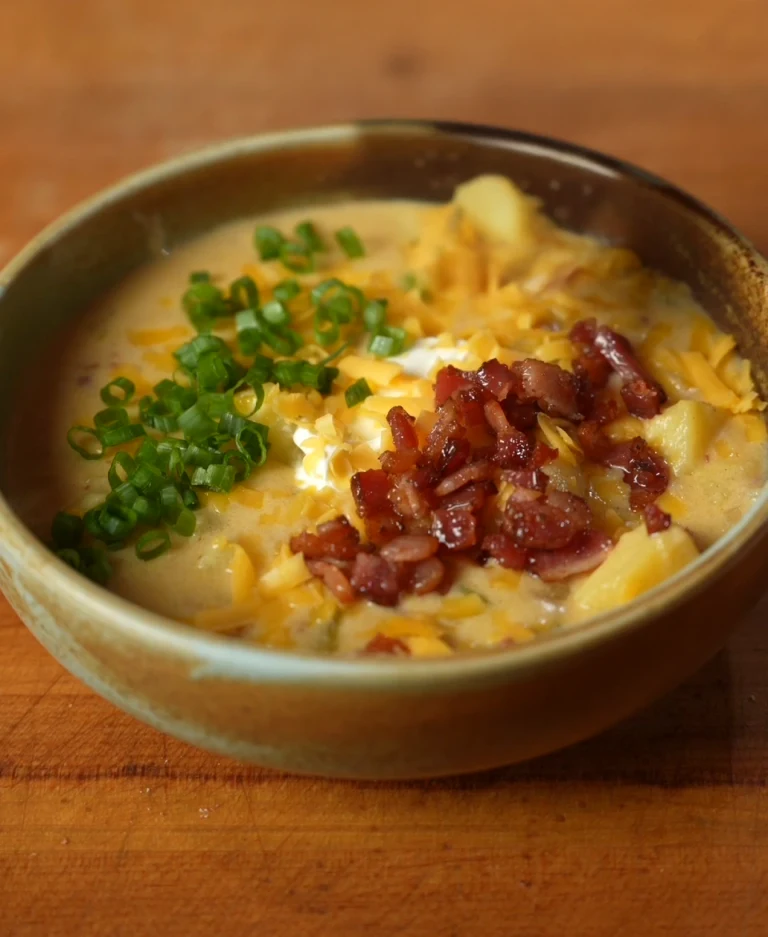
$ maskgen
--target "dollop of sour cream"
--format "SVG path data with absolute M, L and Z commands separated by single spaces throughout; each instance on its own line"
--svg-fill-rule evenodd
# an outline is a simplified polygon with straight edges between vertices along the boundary
M 383 451 L 386 432 L 376 420 L 360 415 L 345 427 L 343 440 L 335 441 L 324 439 L 319 431 L 313 426 L 300 426 L 293 432 L 293 440 L 303 456 L 296 468 L 295 479 L 298 487 L 319 490 L 339 487 L 331 474 L 331 462 L 344 446 L 356 446 L 365 442 L 377 456 Z M 469 353 L 465 342 L 460 342 L 455 346 L 440 346 L 438 338 L 428 337 L 416 341 L 409 350 L 386 360 L 400 366 L 404 375 L 418 379 L 427 379 L 439 364 L 459 364 L 465 360 Z M 394 406 L 398 395 L 390 392 L 385 388 L 381 390 L 382 396 L 392 396 Z

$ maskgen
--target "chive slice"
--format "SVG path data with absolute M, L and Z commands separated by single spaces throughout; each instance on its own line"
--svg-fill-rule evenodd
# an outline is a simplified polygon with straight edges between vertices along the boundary
M 178 419 L 179 428 L 187 439 L 194 441 L 199 441 L 205 438 L 215 431 L 216 425 L 214 420 L 201 406 L 199 401 L 183 413 Z
M 67 548 L 73 548 L 77 547 L 82 537 L 84 524 L 81 517 L 64 512 L 60 512 L 55 515 L 52 524 L 51 533 L 53 542 L 55 546 L 62 549 Z
M 390 326 L 383 326 L 378 333 L 373 335 L 368 347 L 369 351 L 375 355 L 381 357 L 386 357 L 398 354 L 403 350 L 407 333 L 402 328 Z
M 141 494 L 146 495 L 156 493 L 163 487 L 166 479 L 164 474 L 161 469 L 148 463 L 140 463 L 130 477 L 130 482 Z
M 130 402 L 135 392 L 135 385 L 132 381 L 125 377 L 120 376 L 111 381 L 100 390 L 100 396 L 103 402 L 109 407 L 125 405 Z M 114 388 L 120 393 L 115 393 Z
M 280 326 L 287 325 L 292 320 L 289 312 L 285 305 L 279 300 L 272 300 L 264 305 L 263 309 L 261 310 L 264 320 L 272 326 Z
M 80 570 L 85 576 L 98 584 L 103 585 L 108 581 L 111 575 L 112 571 L 111 565 L 104 549 L 98 547 L 80 548 L 80 553 L 81 565 Z
M 284 266 L 295 273 L 304 274 L 313 272 L 315 268 L 314 257 L 313 252 L 303 242 L 292 242 L 284 241 L 280 249 L 280 259 Z
M 212 283 L 208 281 L 198 281 L 190 285 L 182 297 L 182 305 L 191 322 L 198 332 L 209 332 L 213 326 L 216 319 L 229 314 L 229 308 L 222 291 Z
M 97 412 L 94 416 L 94 425 L 99 431 L 122 426 L 127 425 L 130 421 L 127 410 L 121 407 L 109 407 Z
M 235 435 L 236 446 L 240 453 L 256 467 L 263 465 L 267 457 L 268 446 L 267 437 L 268 429 L 260 424 L 251 423 L 241 428 Z
M 179 361 L 180 365 L 191 373 L 195 373 L 201 356 L 208 352 L 217 351 L 224 357 L 231 357 L 230 349 L 222 339 L 214 335 L 203 333 L 173 352 L 174 357 Z
M 116 453 L 112 460 L 108 473 L 108 478 L 111 489 L 114 490 L 118 488 L 127 481 L 129 477 L 134 471 L 136 467 L 135 460 L 125 451 Z
M 116 487 L 107 498 L 119 501 L 130 507 L 136 500 L 140 496 L 138 491 L 130 481 L 126 481 Z
M 300 335 L 292 329 L 280 328 L 268 328 L 264 334 L 264 341 L 279 354 L 289 356 L 293 354 L 302 346 L 303 342 Z
M 147 524 L 152 524 L 157 522 L 160 518 L 160 507 L 158 503 L 155 499 L 139 496 L 131 507 L 137 517 L 139 522 Z
M 100 433 L 100 437 L 104 447 L 108 448 L 126 443 L 145 435 L 146 432 L 142 424 L 129 424 L 127 425 L 111 428 Z
M 351 408 L 359 404 L 373 393 L 370 388 L 365 378 L 360 378 L 345 391 L 345 400 L 348 407 Z
M 211 280 L 211 276 L 210 272 L 206 271 L 195 271 L 189 274 L 189 283 L 192 284 L 203 282 L 207 282 Z
M 105 444 L 100 437 L 96 430 L 85 426 L 72 426 L 67 434 L 67 441 L 71 448 L 75 450 L 81 457 L 87 460 L 99 460 L 104 454 Z
M 192 476 L 191 483 L 195 486 L 205 487 L 218 492 L 228 493 L 233 487 L 235 480 L 235 469 L 232 465 L 214 464 L 205 469 L 201 468 L 197 468 Z
M 196 528 L 196 516 L 189 508 L 183 508 L 178 515 L 173 525 L 174 531 L 181 536 L 188 537 L 192 536 Z
M 278 301 L 284 303 L 288 302 L 300 294 L 301 288 L 297 280 L 293 279 L 286 279 L 276 284 L 273 290 L 273 298 Z
M 138 520 L 137 512 L 133 508 L 116 501 L 106 502 L 98 516 L 98 524 L 108 539 L 124 539 L 136 527 Z
M 233 389 L 233 399 L 240 410 L 239 403 L 246 393 L 245 388 L 250 388 L 254 396 L 254 405 L 245 416 L 250 417 L 260 409 L 263 404 L 265 397 L 265 392 L 262 383 L 249 379 L 250 370 L 238 383 Z
M 242 482 L 248 479 L 253 471 L 254 465 L 250 458 L 249 458 L 238 450 L 234 449 L 225 453 L 225 465 L 234 468 L 234 483 Z
M 68 565 L 76 571 L 81 571 L 82 563 L 80 553 L 77 549 L 69 547 L 71 548 L 61 548 L 56 551 L 56 555 Z
M 200 501 L 196 492 L 191 487 L 183 489 L 182 494 L 182 500 L 184 505 L 191 510 L 197 510 L 200 506 Z
M 262 261 L 275 259 L 279 257 L 281 248 L 284 242 L 283 235 L 276 228 L 268 226 L 259 226 L 255 229 L 254 236 L 254 245 Z
M 310 221 L 305 221 L 295 226 L 295 232 L 300 241 L 302 241 L 311 252 L 322 252 L 327 249 L 315 225 Z
M 230 286 L 229 292 L 230 300 L 230 304 L 234 310 L 242 310 L 247 308 L 256 309 L 259 307 L 259 291 L 257 285 L 252 277 L 245 275 L 233 281 Z
M 365 252 L 364 246 L 355 231 L 350 226 L 346 226 L 335 232 L 336 240 L 349 259 L 355 259 L 364 256 Z
M 198 360 L 197 378 L 198 388 L 201 392 L 208 392 L 217 391 L 228 382 L 230 376 L 224 360 L 216 352 L 208 352 Z
M 137 539 L 135 546 L 135 551 L 136 555 L 139 559 L 147 561 L 158 557 L 166 552 L 170 549 L 171 543 L 169 534 L 165 530 L 159 529 L 149 530 Z
M 251 356 L 257 353 L 262 343 L 263 337 L 259 317 L 255 309 L 245 309 L 235 313 L 235 322 L 238 344 L 243 355 Z
M 145 438 L 142 442 L 135 455 L 135 459 L 136 463 L 149 463 L 155 465 L 162 461 L 162 457 L 158 454 L 158 444 L 152 438 Z
M 376 299 L 368 302 L 363 312 L 363 320 L 366 331 L 377 333 L 384 325 L 386 320 L 388 300 L 384 299 Z

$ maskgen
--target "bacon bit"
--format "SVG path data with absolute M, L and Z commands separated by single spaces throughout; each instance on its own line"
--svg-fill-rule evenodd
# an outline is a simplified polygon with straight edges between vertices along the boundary
M 439 588 L 445 575 L 445 565 L 436 557 L 432 557 L 414 565 L 410 572 L 410 591 L 418 595 L 427 594 Z
M 389 494 L 392 488 L 392 483 L 386 472 L 382 470 L 370 470 L 357 473 L 351 478 L 351 488 L 357 511 L 361 519 L 391 512 Z
M 352 560 L 361 549 L 359 533 L 349 522 L 346 517 L 341 516 L 318 526 L 316 535 L 306 531 L 299 535 L 291 538 L 290 545 L 293 553 L 303 553 L 306 559 L 323 559 Z
M 401 406 L 395 406 L 387 413 L 387 418 L 392 434 L 393 441 L 397 450 L 416 450 L 419 442 L 415 426 L 415 419 Z
M 364 653 L 371 654 L 379 654 L 401 656 L 410 656 L 410 651 L 406 644 L 399 639 L 386 636 L 378 632 L 368 643 L 364 649 Z
M 432 535 L 449 550 L 465 550 L 476 545 L 478 538 L 478 518 L 468 510 L 451 510 L 439 509 L 433 512 L 432 529 Z
M 436 495 L 443 497 L 472 482 L 485 481 L 493 478 L 493 469 L 490 463 L 485 460 L 481 460 L 465 466 L 442 480 L 435 489 Z
M 496 560 L 502 567 L 517 570 L 523 570 L 526 565 L 528 553 L 524 549 L 516 545 L 511 537 L 504 533 L 488 534 L 482 541 L 482 550 Z
M 434 537 L 427 535 L 409 535 L 405 534 L 395 538 L 381 548 L 380 555 L 390 562 L 418 562 L 428 559 L 436 553 L 438 548 L 438 542 Z
M 668 529 L 671 523 L 671 516 L 653 503 L 648 503 L 643 510 L 643 514 L 647 530 L 650 535 Z
M 441 407 L 456 393 L 460 390 L 472 387 L 474 383 L 474 373 L 462 371 L 452 365 L 448 365 L 437 373 L 435 388 L 435 403 L 437 408 Z
M 351 587 L 358 593 L 370 599 L 378 604 L 391 607 L 397 604 L 399 593 L 399 588 L 396 570 L 387 560 L 380 556 L 360 552 L 357 556 L 350 580 Z
M 643 372 L 627 340 L 590 319 L 574 325 L 570 338 L 580 348 L 572 374 L 553 364 L 529 359 L 508 366 L 493 358 L 474 373 L 447 366 L 438 373 L 435 386 L 436 411 L 427 440 L 421 446 L 414 419 L 399 405 L 387 414 L 395 449 L 381 455 L 382 469 L 357 473 L 350 482 L 356 507 L 365 524 L 368 543 L 363 547 L 356 530 L 342 517 L 321 526 L 316 533 L 305 532 L 291 539 L 292 549 L 305 553 L 309 567 L 344 603 L 361 596 L 384 606 L 394 606 L 402 594 L 449 590 L 456 573 L 466 561 L 483 564 L 492 558 L 506 568 L 529 571 L 550 582 L 589 571 L 601 563 L 613 543 L 606 535 L 592 530 L 592 514 L 585 500 L 552 488 L 543 467 L 558 457 L 558 451 L 535 439 L 538 413 L 573 421 L 568 431 L 577 435 L 587 460 L 620 470 L 631 490 L 630 507 L 642 513 L 650 532 L 666 529 L 671 518 L 652 503 L 666 488 L 671 474 L 666 463 L 640 436 L 621 444 L 613 443 L 603 428 L 621 414 L 617 395 L 605 382 L 615 369 L 624 383 L 621 392 L 629 412 L 648 417 L 662 405 L 663 393 Z M 502 481 L 515 486 L 502 509 L 488 498 Z
M 573 375 L 554 364 L 529 358 L 513 364 L 513 369 L 521 384 L 521 395 L 523 399 L 535 401 L 546 414 L 553 417 L 560 417 L 576 421 L 584 418 L 578 406 L 579 387 Z
M 348 578 L 339 567 L 330 562 L 322 560 L 308 560 L 307 565 L 310 572 L 315 576 L 322 579 L 325 585 L 342 604 L 350 604 L 355 601 L 357 597 Z
M 587 531 L 580 534 L 566 547 L 555 550 L 534 551 L 528 558 L 529 569 L 545 581 L 556 581 L 592 571 L 603 562 L 609 552 L 613 549 L 614 543 L 608 535 L 597 531 Z

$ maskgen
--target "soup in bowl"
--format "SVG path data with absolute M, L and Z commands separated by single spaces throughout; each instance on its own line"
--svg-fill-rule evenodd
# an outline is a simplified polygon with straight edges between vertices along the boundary
M 696 280 L 687 268 L 697 249 L 732 264 L 722 238 L 735 238 L 704 210 L 625 170 L 561 146 L 518 141 L 514 160 L 494 135 L 405 124 L 398 135 L 385 125 L 337 139 L 291 137 L 204 155 L 129 185 L 57 237 L 83 251 L 92 225 L 104 224 L 139 198 L 144 238 L 110 274 L 70 300 L 54 341 L 19 364 L 3 474 L 14 509 L 49 551 L 22 534 L 24 559 L 5 580 L 10 596 L 50 647 L 89 682 L 137 714 L 201 744 L 278 766 L 346 775 L 399 776 L 469 770 L 545 751 L 619 717 L 710 654 L 727 629 L 718 612 L 698 625 L 684 585 L 725 573 L 757 533 L 766 471 L 765 405 L 742 347 L 749 349 L 748 297 L 712 267 L 716 287 Z M 407 175 L 416 146 L 446 150 L 438 202 L 408 182 L 384 193 L 357 183 L 272 205 L 260 190 L 233 206 L 228 186 L 264 161 L 326 163 L 346 181 L 377 162 L 364 149 L 381 147 Z M 646 249 L 641 227 L 616 243 L 616 205 L 636 224 L 628 195 L 649 202 L 687 247 L 667 265 Z M 222 202 L 206 201 L 193 221 L 186 214 L 199 175 Z M 744 608 L 759 592 L 758 577 L 742 562 Z M 719 325 L 708 315 L 718 289 L 729 297 Z M 606 199 L 605 179 L 620 180 L 621 199 Z M 561 210 L 591 206 L 587 224 Z M 53 603 L 53 616 L 28 610 Z M 653 672 L 636 670 L 642 653 Z

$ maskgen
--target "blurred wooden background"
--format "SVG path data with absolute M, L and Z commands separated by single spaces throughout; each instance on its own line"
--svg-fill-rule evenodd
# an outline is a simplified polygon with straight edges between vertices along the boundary
M 582 937 L 758 936 L 768 933 L 767 644 L 759 611 L 712 664 L 666 700 L 598 739 L 531 764 L 461 781 L 379 786 L 284 778 L 197 752 L 125 717 L 62 671 L 30 637 L 7 606 L 0 604 L 0 934 L 50 937 L 213 933 L 351 937 L 358 935 Z M 4 0 L 0 5 L 0 262 L 65 208 L 127 172 L 218 138 L 277 128 L 366 116 L 423 116 L 494 122 L 564 137 L 631 159 L 683 185 L 722 212 L 768 249 L 768 3 L 762 0 L 653 0 L 631 5 L 600 0 L 431 2 L 427 0 L 270 4 L 257 0 Z

